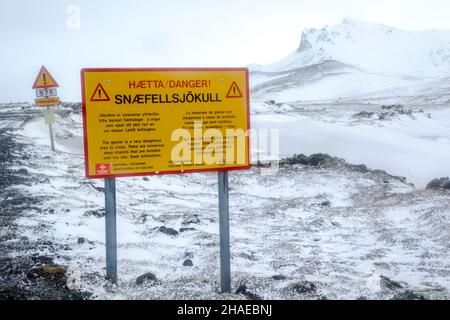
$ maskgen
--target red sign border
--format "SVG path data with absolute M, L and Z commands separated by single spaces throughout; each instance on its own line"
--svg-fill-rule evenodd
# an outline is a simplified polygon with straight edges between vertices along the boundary
M 158 175 L 173 174 L 183 174 L 201 172 L 240 170 L 246 170 L 251 168 L 250 123 L 250 106 L 249 83 L 249 72 L 248 68 L 84 68 L 80 70 L 81 82 L 82 104 L 83 133 L 85 166 L 85 174 L 88 179 L 101 179 L 110 178 L 133 177 Z M 205 169 L 176 170 L 171 171 L 148 172 L 124 174 L 98 175 L 89 176 L 88 148 L 87 135 L 86 106 L 85 73 L 92 72 L 138 72 L 140 71 L 169 72 L 176 72 L 215 71 L 244 71 L 246 80 L 246 91 L 247 123 L 247 130 L 248 158 L 249 164 L 245 166 L 226 167 Z

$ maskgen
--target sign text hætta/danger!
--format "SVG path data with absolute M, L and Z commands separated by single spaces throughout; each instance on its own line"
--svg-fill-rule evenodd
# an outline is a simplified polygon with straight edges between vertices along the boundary
M 133 80 L 128 82 L 129 89 L 170 89 L 193 88 L 207 88 L 211 87 L 211 80 L 200 80 L 166 80 L 165 81 L 161 80 Z

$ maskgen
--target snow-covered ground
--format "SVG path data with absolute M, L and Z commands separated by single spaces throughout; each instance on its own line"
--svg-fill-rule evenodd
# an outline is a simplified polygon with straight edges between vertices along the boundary
M 329 104 L 315 105 L 295 105 L 284 104 L 279 107 L 275 105 L 269 105 L 265 103 L 255 103 L 255 110 L 261 110 L 260 114 L 253 115 L 252 119 L 253 127 L 271 129 L 277 128 L 280 132 L 280 154 L 284 157 L 291 156 L 296 153 L 313 154 L 311 153 L 325 152 L 345 159 L 352 163 L 362 163 L 373 169 L 383 169 L 395 175 L 406 177 L 408 181 L 414 183 L 416 187 L 422 189 L 433 179 L 450 175 L 450 109 L 445 106 L 416 108 L 408 107 L 415 112 L 411 114 L 397 114 L 380 120 L 379 115 L 389 111 L 383 110 L 380 106 L 370 105 L 356 105 L 346 106 Z M 374 113 L 371 117 L 364 118 L 354 116 L 363 111 Z M 273 110 L 278 108 L 288 112 L 274 113 Z
M 437 177 L 450 175 L 450 165 L 448 161 L 450 154 L 450 80 L 447 67 L 450 63 L 450 31 L 405 31 L 378 24 L 366 23 L 352 19 L 345 19 L 341 24 L 303 31 L 299 48 L 282 60 L 268 65 L 250 65 L 251 74 L 252 122 L 254 128 L 278 129 L 280 136 L 279 154 L 286 157 L 300 152 L 307 154 L 323 152 L 344 158 L 353 163 L 362 163 L 372 168 L 386 170 L 393 174 L 405 177 L 422 190 L 429 181 Z M 390 114 L 396 110 L 382 107 L 401 104 L 406 112 Z M 367 114 L 358 116 L 362 111 Z
M 387 174 L 337 165 L 316 167 L 284 164 L 275 175 L 262 175 L 259 168 L 230 172 L 231 260 L 233 289 L 244 283 L 249 291 L 265 299 L 312 299 L 325 296 L 332 299 L 350 299 L 362 297 L 373 299 L 388 299 L 408 289 L 429 298 L 446 298 L 450 297 L 448 234 L 450 217 L 448 192 L 416 191 L 413 186 Z M 69 274 L 80 274 L 80 289 L 93 293 L 93 298 L 118 299 L 244 298 L 241 295 L 219 295 L 219 248 L 217 194 L 217 175 L 212 173 L 117 179 L 119 286 L 110 286 L 104 279 L 105 255 L 102 180 L 88 180 L 84 178 L 84 164 L 81 137 L 81 116 L 76 112 L 58 115 L 55 127 L 57 153 L 50 152 L 48 142 L 48 130 L 40 116 L 27 121 L 14 132 L 16 139 L 25 145 L 29 160 L 25 167 L 31 176 L 40 178 L 30 185 L 17 185 L 13 187 L 21 192 L 44 200 L 38 211 L 30 210 L 16 222 L 19 229 L 16 241 L 18 249 L 23 237 L 36 244 L 49 243 L 65 246 L 65 250 L 56 250 L 51 246 L 36 246 L 32 251 L 24 252 L 19 249 L 10 255 L 36 254 L 53 257 L 55 262 L 69 267 Z M 256 124 L 277 120 L 285 127 L 298 130 L 310 123 L 310 127 L 333 134 L 351 135 L 359 130 L 353 126 L 347 126 L 341 118 L 321 125 L 311 117 L 307 122 L 301 114 L 279 116 L 253 116 Z M 137 277 L 148 272 L 155 273 L 158 283 L 135 284 Z M 303 281 L 313 282 L 317 290 L 301 294 L 295 285 Z M 375 139 L 378 124 L 357 124 L 370 131 L 368 135 Z M 401 289 L 389 289 L 383 277 L 399 282 Z M 176 230 L 180 233 L 173 237 L 160 231 L 161 225 Z M 303 152 L 305 147 L 293 143 L 289 150 Z M 185 259 L 192 259 L 193 267 L 183 266 Z M 273 275 L 284 275 L 285 280 L 273 280 Z M 394 119 L 391 130 L 401 126 Z M 23 164 L 12 169 L 25 168 Z M 180 228 L 193 228 L 181 232 Z

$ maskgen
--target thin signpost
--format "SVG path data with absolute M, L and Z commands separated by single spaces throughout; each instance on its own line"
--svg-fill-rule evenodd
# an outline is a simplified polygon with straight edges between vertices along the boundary
M 52 112 L 49 107 L 47 107 L 46 122 L 48 123 L 49 129 L 50 140 L 51 146 L 51 150 L 54 151 L 55 151 L 54 137 L 53 132 L 52 123 L 54 120 L 54 116 L 52 113 Z
M 230 260 L 230 242 L 229 219 L 229 199 L 228 176 L 228 171 L 218 171 L 218 187 L 219 209 L 219 219 L 220 241 L 220 268 L 221 290 L 223 292 L 231 292 L 231 283 Z
M 105 212 L 106 256 L 106 278 L 113 283 L 117 283 L 117 250 L 116 227 L 116 183 L 115 178 L 105 178 Z

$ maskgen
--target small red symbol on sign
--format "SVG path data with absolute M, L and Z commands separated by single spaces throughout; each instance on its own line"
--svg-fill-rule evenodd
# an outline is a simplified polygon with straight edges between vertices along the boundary
M 109 174 L 110 172 L 110 164 L 96 164 L 96 174 Z
M 242 98 L 243 96 L 236 82 L 234 80 L 226 96 L 226 98 Z
M 108 95 L 105 90 L 101 84 L 102 83 L 98 83 L 98 84 L 91 97 L 90 101 L 94 102 L 97 101 L 110 101 L 110 99 Z

